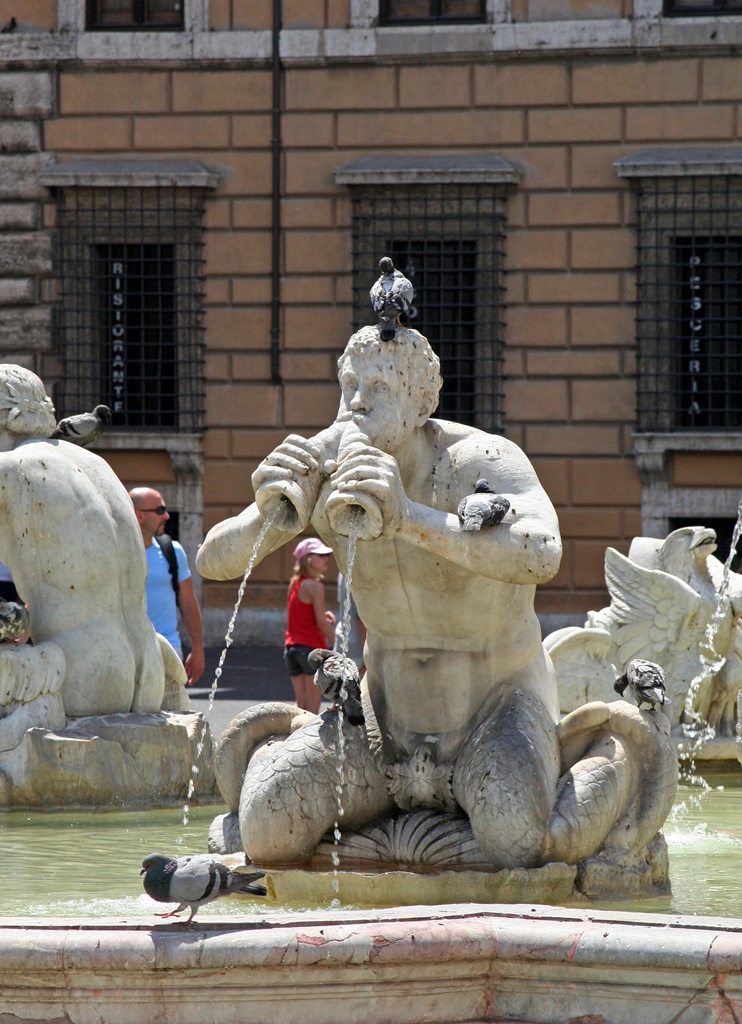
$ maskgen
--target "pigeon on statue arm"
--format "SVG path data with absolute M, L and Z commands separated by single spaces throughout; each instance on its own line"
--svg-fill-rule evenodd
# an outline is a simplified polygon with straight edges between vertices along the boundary
M 458 516 L 463 532 L 475 532 L 487 527 L 498 525 L 503 519 L 510 508 L 510 502 L 504 496 L 496 494 L 485 479 L 480 479 L 475 483 L 474 493 L 465 497 L 458 505 Z

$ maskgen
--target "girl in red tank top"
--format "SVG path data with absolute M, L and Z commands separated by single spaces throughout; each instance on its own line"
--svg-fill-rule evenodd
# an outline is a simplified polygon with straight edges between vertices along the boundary
M 317 648 L 327 648 L 333 646 L 335 614 L 325 609 L 324 587 L 322 581 L 332 550 L 315 538 L 309 538 L 300 542 L 294 550 L 295 566 L 289 586 L 287 626 L 284 655 L 299 708 L 318 713 L 321 702 L 321 695 L 314 683 L 313 671 L 307 660 L 310 652 Z

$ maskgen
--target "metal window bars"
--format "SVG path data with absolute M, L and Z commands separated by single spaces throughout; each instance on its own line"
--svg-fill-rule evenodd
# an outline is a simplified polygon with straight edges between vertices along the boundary
M 742 177 L 713 175 L 638 179 L 637 262 L 638 430 L 646 431 L 742 430 Z
M 146 29 L 169 30 L 182 30 L 184 23 L 184 5 L 187 0 L 86 0 L 86 30 L 139 30 Z
M 742 13 L 742 2 L 738 0 L 664 0 L 663 9 L 663 14 L 669 16 L 686 16 L 716 14 L 729 14 Z
M 482 22 L 486 21 L 486 5 L 484 0 L 380 0 L 379 11 L 379 24 L 384 25 L 392 25 L 445 22 L 449 23 Z
M 443 387 L 436 415 L 491 431 L 501 430 L 501 389 L 502 285 L 505 214 L 505 189 L 501 186 L 486 183 L 472 184 L 447 184 L 360 186 L 352 188 L 353 228 L 353 292 L 355 329 L 374 320 L 368 292 L 379 273 L 378 260 L 387 254 L 415 287 L 414 303 L 402 321 L 425 335 L 440 358 Z
M 202 189 L 178 187 L 130 188 L 72 187 L 58 189 L 55 260 L 61 295 L 54 316 L 54 347 L 63 360 L 63 380 L 54 392 L 58 415 L 77 413 L 101 403 L 111 406 L 114 427 L 125 429 L 199 431 L 203 426 L 204 383 L 203 272 L 202 220 L 204 196 Z

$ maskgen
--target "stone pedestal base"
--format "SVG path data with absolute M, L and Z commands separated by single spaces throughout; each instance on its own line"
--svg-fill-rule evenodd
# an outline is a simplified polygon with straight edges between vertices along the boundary
M 210 730 L 200 713 L 182 714 L 161 712 L 150 714 L 113 714 L 72 719 L 58 732 L 40 728 L 29 729 L 16 749 L 0 753 L 0 807 L 29 809 L 54 808 L 118 809 L 175 805 L 186 800 L 194 761 L 199 769 L 195 777 L 194 800 L 209 801 L 217 796 L 213 767 L 214 743 Z M 200 757 L 196 753 L 205 727 L 205 736 Z

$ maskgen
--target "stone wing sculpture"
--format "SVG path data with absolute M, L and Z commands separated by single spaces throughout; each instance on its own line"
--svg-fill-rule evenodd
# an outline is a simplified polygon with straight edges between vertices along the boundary
M 641 658 L 657 663 L 663 668 L 670 705 L 665 711 L 674 727 L 681 723 L 689 687 L 694 686 L 693 708 L 719 732 L 734 734 L 735 683 L 742 680 L 741 644 L 737 605 L 742 584 L 733 577 L 727 611 L 720 617 L 712 651 L 705 634 L 716 612 L 724 566 L 709 553 L 715 549 L 714 531 L 692 526 L 673 532 L 666 540 L 647 547 L 648 538 L 636 538 L 627 558 L 611 547 L 605 551 L 605 576 L 611 604 L 598 612 L 589 612 L 584 628 L 573 627 L 558 631 L 544 640 L 557 672 L 561 711 L 571 711 L 585 699 L 615 700 L 612 683 L 632 659 Z M 704 659 L 714 667 L 704 667 Z

